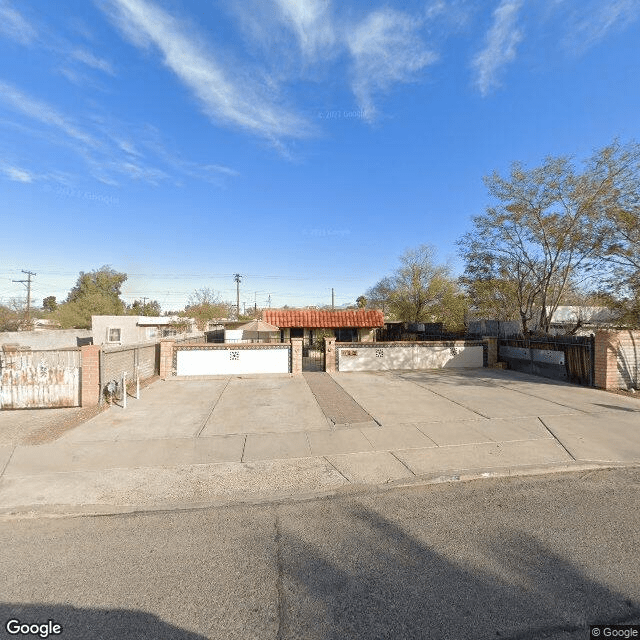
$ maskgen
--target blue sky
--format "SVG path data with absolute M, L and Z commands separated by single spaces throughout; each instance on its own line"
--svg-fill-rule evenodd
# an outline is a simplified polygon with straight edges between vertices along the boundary
M 489 202 L 482 177 L 517 160 L 532 167 L 547 155 L 568 154 L 581 159 L 618 137 L 624 142 L 640 139 L 640 0 L 537 0 L 358 2 L 347 0 L 65 0 L 61 2 L 0 0 L 0 302 L 24 296 L 21 269 L 37 272 L 32 292 L 37 305 L 47 294 L 63 299 L 79 274 L 107 264 L 130 275 L 123 292 L 127 301 L 144 296 L 161 301 L 164 310 L 182 308 L 192 290 L 207 286 L 234 300 L 233 273 L 242 273 L 241 301 L 264 307 L 270 294 L 272 306 L 330 303 L 333 286 L 337 305 L 348 303 L 393 270 L 402 251 L 429 242 L 460 271 L 455 243 Z

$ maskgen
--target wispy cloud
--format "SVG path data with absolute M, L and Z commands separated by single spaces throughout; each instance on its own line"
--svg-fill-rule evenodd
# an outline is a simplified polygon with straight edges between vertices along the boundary
M 617 29 L 623 29 L 640 18 L 640 0 L 599 0 L 587 6 L 582 6 L 580 11 L 570 23 L 570 32 L 567 38 L 567 43 L 571 48 L 580 53 L 598 42 Z
M 34 176 L 29 172 L 21 168 L 13 166 L 2 166 L 0 169 L 10 180 L 23 183 L 30 183 L 34 181 Z
M 393 83 L 411 81 L 416 77 L 416 73 L 438 60 L 438 55 L 425 46 L 418 33 L 423 21 L 399 12 L 388 9 L 371 12 L 348 36 L 348 46 L 354 61 L 353 91 L 368 120 L 372 120 L 376 114 L 372 95 L 377 91 L 384 91 Z
M 71 57 L 74 59 L 94 69 L 102 71 L 110 75 L 115 75 L 115 72 L 111 63 L 103 59 L 97 57 L 89 51 L 85 49 L 78 48 L 71 52 Z
M 331 0 L 273 0 L 279 11 L 281 19 L 292 29 L 296 36 L 302 51 L 307 57 L 315 57 L 333 45 L 336 39 L 331 16 Z
M 168 182 L 178 183 L 185 176 L 222 185 L 224 180 L 238 175 L 237 171 L 219 164 L 200 164 L 182 159 L 177 155 L 168 151 L 162 143 L 159 132 L 153 128 L 141 130 L 118 122 L 111 117 L 107 119 L 96 114 L 86 119 L 88 130 L 81 128 L 51 105 L 26 94 L 12 85 L 0 81 L 0 101 L 37 126 L 29 126 L 7 120 L 0 120 L 0 125 L 10 127 L 40 141 L 48 139 L 49 143 L 69 148 L 83 160 L 94 179 L 111 186 L 117 186 L 125 179 L 145 182 L 152 185 Z M 0 171 L 10 179 L 26 183 L 36 180 L 35 173 L 19 168 L 20 160 L 0 162 Z M 43 169 L 39 176 L 55 176 L 55 170 L 50 167 Z M 56 182 L 55 177 L 49 177 L 51 181 Z
M 37 36 L 37 30 L 6 0 L 0 0 L 0 33 L 5 35 L 22 44 L 29 44 L 35 40 Z
M 201 103 L 206 114 L 216 122 L 229 124 L 249 130 L 262 136 L 276 140 L 282 137 L 299 137 L 309 133 L 310 127 L 304 119 L 274 102 L 266 88 L 261 87 L 254 79 L 245 77 L 236 69 L 226 70 L 203 45 L 201 40 L 196 40 L 186 28 L 165 11 L 145 0 L 111 0 L 111 16 L 124 35 L 138 46 L 154 46 L 162 53 L 164 62 L 193 93 Z
M 484 49 L 474 58 L 473 65 L 476 72 L 476 84 L 483 96 L 488 94 L 491 90 L 499 85 L 499 73 L 504 66 L 514 60 L 516 56 L 516 47 L 522 39 L 522 33 L 517 27 L 517 18 L 522 5 L 522 0 L 502 0 L 494 12 L 492 25 L 486 37 L 486 43 Z
M 56 128 L 71 138 L 90 146 L 96 146 L 97 142 L 91 135 L 85 132 L 68 119 L 63 116 L 48 104 L 30 97 L 7 83 L 0 81 L 0 100 L 16 111 L 39 122 Z

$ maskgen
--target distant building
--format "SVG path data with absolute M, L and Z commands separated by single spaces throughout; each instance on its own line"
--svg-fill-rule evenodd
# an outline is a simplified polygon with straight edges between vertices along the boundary
M 606 307 L 598 306 L 558 306 L 552 315 L 551 319 L 550 330 L 551 333 L 564 333 L 568 330 L 578 327 L 576 331 L 577 335 L 586 335 L 594 333 L 595 330 L 615 325 L 616 316 L 615 312 Z
M 94 344 L 101 345 L 116 345 L 133 344 L 145 342 L 154 342 L 166 337 L 195 334 L 197 333 L 195 320 L 176 316 L 146 316 L 112 315 L 110 316 L 92 316 L 92 333 Z M 186 331 L 178 329 L 174 325 L 178 323 L 187 323 Z

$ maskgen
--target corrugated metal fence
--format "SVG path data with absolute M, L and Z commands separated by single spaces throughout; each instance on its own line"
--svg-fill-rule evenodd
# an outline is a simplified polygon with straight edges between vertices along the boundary
M 0 409 L 38 408 L 51 407 L 72 407 L 80 405 L 80 377 L 81 355 L 80 349 L 69 348 L 53 350 L 16 350 L 0 352 Z

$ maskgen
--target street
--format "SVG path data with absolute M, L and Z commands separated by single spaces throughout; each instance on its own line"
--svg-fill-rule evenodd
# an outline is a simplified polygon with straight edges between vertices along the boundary
M 4 626 L 10 618 L 29 624 L 53 622 L 62 626 L 61 638 L 196 638 L 245 639 L 496 638 L 588 638 L 588 623 L 640 623 L 640 469 L 626 468 L 418 486 L 299 502 L 226 506 L 217 508 L 71 518 L 4 518 L 0 523 L 3 581 L 0 594 L 3 637 L 11 637 Z

